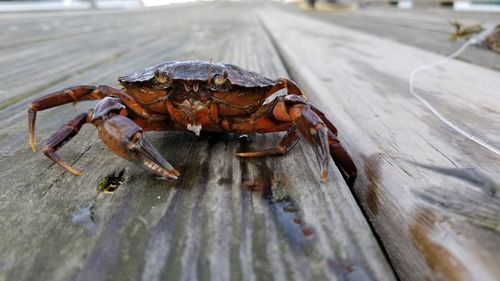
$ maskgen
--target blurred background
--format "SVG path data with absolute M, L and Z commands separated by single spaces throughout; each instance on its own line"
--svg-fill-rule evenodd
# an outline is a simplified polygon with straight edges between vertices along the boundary
M 218 1 L 216 0 L 64 0 L 60 1 L 56 0 L 0 0 L 0 11 L 31 10 L 73 9 L 87 9 L 96 8 L 100 9 L 121 8 L 128 8 L 149 7 L 167 5 L 177 3 Z M 500 11 L 500 1 L 496 0 L 400 0 L 402 1 L 393 0 L 305 0 L 311 7 L 317 4 L 323 8 L 324 4 L 357 5 L 391 5 L 406 9 L 414 7 L 424 7 L 435 6 L 448 7 L 451 9 L 463 11 Z M 300 3 L 302 0 L 273 0 L 279 2 L 285 2 Z M 228 0 L 232 2 L 238 2 L 243 0 Z M 265 0 L 255 0 L 258 1 L 267 1 Z

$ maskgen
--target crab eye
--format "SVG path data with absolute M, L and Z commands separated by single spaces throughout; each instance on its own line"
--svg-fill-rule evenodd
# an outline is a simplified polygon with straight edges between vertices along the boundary
M 215 85 L 220 87 L 221 86 L 225 84 L 228 79 L 228 73 L 225 71 L 224 70 L 222 74 L 218 74 L 214 75 L 213 81 Z
M 161 84 L 170 84 L 170 77 L 169 77 L 163 73 L 158 69 L 157 68 L 154 72 L 154 74 L 156 82 L 160 83 Z
M 172 78 L 167 75 L 163 73 L 158 69 L 157 68 L 154 72 L 154 78 L 151 83 L 150 85 L 154 88 L 157 89 L 165 89 L 170 87 L 172 83 Z

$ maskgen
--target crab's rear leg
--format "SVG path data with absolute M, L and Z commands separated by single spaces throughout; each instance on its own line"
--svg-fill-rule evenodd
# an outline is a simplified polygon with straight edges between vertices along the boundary
M 329 136 L 328 140 L 329 144 L 330 152 L 332 158 L 339 169 L 343 177 L 349 186 L 352 187 L 357 176 L 357 169 L 351 157 L 345 150 L 340 141 L 337 137 L 337 128 L 328 120 L 323 112 L 313 105 L 311 104 L 311 109 L 318 115 L 328 128 L 329 132 Z
M 290 107 L 288 112 L 292 120 L 292 121 L 306 141 L 311 145 L 314 150 L 320 169 L 321 182 L 326 182 L 328 178 L 328 171 L 330 152 L 328 138 L 328 129 L 319 116 L 314 113 L 308 104 L 298 103 Z
M 252 157 L 276 155 L 282 155 L 289 151 L 302 136 L 314 149 L 321 171 L 321 180 L 326 181 L 328 177 L 328 163 L 329 153 L 328 132 L 327 128 L 318 115 L 312 111 L 308 102 L 302 97 L 295 95 L 288 95 L 284 97 L 278 97 L 271 103 L 267 109 L 262 109 L 263 114 L 256 118 L 251 118 L 240 124 L 233 124 L 232 128 L 242 130 L 268 132 L 279 131 L 280 126 L 279 123 L 288 126 L 288 131 L 278 147 L 264 150 L 236 154 L 243 157 Z M 278 123 L 270 121 L 275 119 Z M 262 128 L 260 124 L 265 124 Z
M 273 156 L 284 155 L 290 151 L 296 144 L 300 140 L 301 136 L 296 126 L 291 126 L 277 147 L 268 149 L 250 152 L 241 152 L 235 154 L 241 157 L 250 157 Z M 279 78 L 277 84 L 268 91 L 267 96 L 268 97 L 280 90 L 286 89 L 288 95 L 295 95 L 299 96 L 304 100 L 306 99 L 299 87 L 291 80 L 284 78 Z M 273 115 L 273 118 L 283 122 L 290 122 L 291 118 L 288 113 L 288 111 L 282 97 L 274 100 L 270 106 L 272 109 L 268 112 Z M 248 122 L 251 124 L 256 124 L 255 120 Z M 267 118 L 270 116 L 263 116 L 262 120 Z
M 319 109 L 309 103 L 305 104 L 301 103 L 302 97 L 288 97 L 293 102 L 298 104 L 290 106 L 289 113 L 293 121 L 298 127 L 301 133 L 309 143 L 313 146 L 320 165 L 322 169 L 321 179 L 326 182 L 328 176 L 327 171 L 328 164 L 327 154 L 331 156 L 347 184 L 352 187 L 357 175 L 357 170 L 355 165 L 348 153 L 344 149 L 337 137 L 337 129 L 326 117 Z M 327 143 L 328 149 L 325 148 Z
M 236 153 L 237 156 L 244 157 L 252 157 L 271 156 L 284 155 L 290 151 L 294 147 L 301 137 L 295 126 L 292 126 L 287 132 L 286 134 L 280 142 L 278 147 L 261 150 L 257 151 L 249 152 L 242 152 Z
M 107 96 L 111 96 L 119 98 L 129 108 L 135 113 L 144 118 L 149 118 L 149 115 L 126 94 L 122 91 L 108 86 L 99 86 L 82 85 L 68 88 L 58 91 L 57 91 L 34 100 L 30 103 L 28 113 L 29 117 L 29 143 L 33 151 L 36 151 L 35 140 L 35 125 L 37 112 L 70 103 L 74 103 L 87 100 L 98 100 Z
M 352 187 L 357 177 L 357 169 L 351 157 L 344 148 L 341 143 L 336 136 L 329 131 L 329 136 L 328 140 L 329 144 L 330 154 L 336 165 L 339 169 L 342 175 L 349 187 Z
M 269 114 L 274 118 L 282 122 L 290 122 L 292 125 L 278 147 L 259 151 L 239 153 L 237 155 L 243 157 L 252 157 L 278 155 L 284 155 L 296 144 L 300 137 L 304 137 L 307 142 L 313 147 L 321 170 L 321 177 L 322 181 L 326 181 L 328 177 L 328 170 L 329 156 L 331 156 L 339 167 L 344 178 L 351 187 L 356 176 L 356 167 L 347 153 L 341 145 L 336 136 L 337 130 L 329 120 L 325 117 L 323 113 L 306 101 L 303 97 L 295 95 L 290 95 L 277 98 L 270 106 Z M 250 124 L 259 124 L 258 120 L 253 120 Z M 267 118 L 270 116 L 263 116 L 260 118 Z

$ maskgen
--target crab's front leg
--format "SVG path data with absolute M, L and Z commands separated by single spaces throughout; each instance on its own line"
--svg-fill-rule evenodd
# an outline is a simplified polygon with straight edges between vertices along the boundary
M 105 97 L 87 114 L 83 114 L 78 116 L 49 138 L 44 147 L 43 151 L 47 156 L 70 172 L 75 175 L 81 175 L 78 171 L 72 167 L 59 157 L 56 152 L 59 148 L 76 135 L 83 124 L 87 123 L 91 123 L 98 128 L 99 136 L 103 142 L 115 153 L 123 158 L 133 162 L 154 173 L 163 177 L 175 179 L 180 175 L 172 166 L 168 161 L 166 161 L 153 145 L 148 141 L 144 137 L 142 128 L 133 121 L 127 117 L 127 111 L 125 107 L 118 99 L 110 97 Z
M 98 129 L 101 140 L 114 152 L 123 158 L 133 162 L 154 173 L 163 177 L 175 179 L 181 174 L 172 167 L 172 166 L 158 151 L 150 142 L 145 139 L 142 128 L 126 116 L 127 111 L 117 98 L 106 97 L 95 106 L 92 118 L 92 122 Z
M 33 151 L 35 151 L 35 125 L 37 112 L 52 108 L 69 103 L 75 103 L 87 100 L 99 100 L 105 97 L 114 97 L 119 98 L 121 102 L 125 104 L 129 109 L 142 118 L 147 119 L 151 119 L 150 114 L 136 103 L 131 97 L 121 90 L 108 86 L 103 85 L 99 86 L 82 85 L 68 88 L 40 97 L 34 100 L 30 103 L 28 113 L 29 143 Z

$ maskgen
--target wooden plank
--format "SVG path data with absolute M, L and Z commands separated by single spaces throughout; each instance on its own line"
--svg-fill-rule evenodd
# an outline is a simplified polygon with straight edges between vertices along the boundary
M 16 30 L 25 28 L 34 33 L 40 32 L 37 27 L 42 26 L 49 26 L 49 31 L 57 28 L 58 32 L 53 35 L 45 35 L 44 40 L 35 40 L 20 46 L 16 45 L 0 47 L 0 91 L 4 93 L 0 97 L 0 109 L 4 108 L 30 96 L 37 94 L 62 81 L 93 68 L 99 64 L 105 64 L 114 60 L 118 60 L 131 51 L 145 48 L 149 45 L 159 44 L 158 39 L 168 35 L 174 40 L 180 39 L 162 30 L 163 22 L 151 20 L 161 16 L 155 12 L 148 15 L 138 13 L 134 21 L 129 21 L 129 13 L 118 13 L 113 17 L 106 17 L 107 14 L 101 15 L 100 25 L 83 25 L 91 21 L 98 21 L 92 16 L 81 16 L 76 18 L 67 16 L 44 18 L 37 18 L 30 24 L 19 24 L 14 21 L 6 21 L 5 25 L 7 30 Z M 72 33 L 68 34 L 66 22 L 71 22 L 70 27 Z M 29 36 L 18 36 L 27 40 L 34 40 Z M 32 83 L 24 83 L 28 76 Z M 79 22 L 81 26 L 75 26 L 75 22 Z M 173 22 L 172 27 L 179 25 Z M 8 39 L 4 42 L 13 42 Z M 145 24 L 149 28 L 144 28 Z M 75 33 L 80 35 L 75 37 Z M 131 42 L 130 38 L 135 38 Z M 16 68 L 11 67 L 16 64 Z
M 272 35 L 293 78 L 305 87 L 311 101 L 317 103 L 338 126 L 342 139 L 352 153 L 360 171 L 354 190 L 358 199 L 383 243 L 401 280 L 497 280 L 500 276 L 500 226 L 498 216 L 500 211 L 499 156 L 468 139 L 442 122 L 408 92 L 408 78 L 412 70 L 419 66 L 439 61 L 442 56 L 330 24 L 274 10 L 260 12 L 261 20 Z M 500 100 L 498 90 L 500 83 L 500 73 L 459 61 L 452 61 L 421 73 L 416 76 L 416 91 L 445 116 L 475 136 L 484 140 L 493 146 L 500 147 Z
M 465 42 L 462 38 L 454 42 L 450 40 L 450 34 L 455 30 L 449 23 L 457 20 L 465 26 L 480 24 L 486 28 L 499 24 L 499 18 L 497 13 L 459 12 L 448 9 L 419 9 L 405 10 L 386 7 L 368 7 L 357 11 L 340 13 L 319 13 L 302 11 L 288 6 L 288 11 L 345 27 L 357 30 L 390 40 L 413 46 L 440 54 L 445 55 L 451 54 Z M 469 49 L 457 57 L 461 60 L 491 68 L 500 71 L 500 56 L 482 45 L 469 48 Z
M 0 110 L 0 175 L 2 179 L 0 190 L 0 225 L 9 226 L 0 232 L 0 280 L 231 280 L 395 280 L 393 273 L 347 187 L 336 169 L 331 169 L 332 177 L 328 183 L 320 184 L 312 148 L 301 143 L 286 157 L 242 160 L 233 156 L 236 151 L 276 145 L 283 134 L 255 135 L 252 142 L 240 141 L 236 135 L 207 135 L 197 138 L 189 133 L 152 133 L 147 136 L 183 174 L 177 181 L 162 181 L 112 154 L 99 141 L 94 128 L 84 127 L 77 136 L 60 151 L 61 156 L 84 173 L 81 177 L 73 177 L 54 165 L 40 153 L 32 154 L 26 145 L 26 108 L 29 98 Z M 255 6 L 247 4 L 206 3 L 179 10 L 167 9 L 129 13 L 125 18 L 131 23 L 148 17 L 153 22 L 144 33 L 136 32 L 133 42 L 147 42 L 152 34 L 158 39 L 141 47 L 125 48 L 119 58 L 114 57 L 115 48 L 124 48 L 103 37 L 107 34 L 120 40 L 130 35 L 126 30 L 109 26 L 96 36 L 103 39 L 102 44 L 92 44 L 85 56 L 71 55 L 76 66 L 89 59 L 91 51 L 100 58 L 94 66 L 75 72 L 69 78 L 55 72 L 54 77 L 63 77 L 34 97 L 71 85 L 82 83 L 116 84 L 113 77 L 166 60 L 207 59 L 230 62 L 276 77 L 287 75 L 280 59 L 252 11 Z M 67 106 L 40 113 L 37 128 L 38 144 L 79 111 L 85 111 L 91 104 L 78 104 L 76 109 Z M 111 195 L 98 192 L 96 188 L 105 176 L 122 173 L 122 184 Z M 92 28 L 101 24 L 101 19 L 119 18 L 122 14 L 107 13 L 88 23 Z M 66 41 L 70 46 L 76 46 L 87 39 L 85 34 Z M 91 14 L 82 12 L 60 20 L 79 21 Z M 12 62 L 12 72 L 26 65 Z M 55 51 L 53 60 L 67 63 L 67 58 L 57 57 Z M 61 39 L 48 39 L 55 47 L 60 45 Z M 38 13 L 35 22 L 44 22 Z M 40 63 L 50 65 L 50 58 Z

